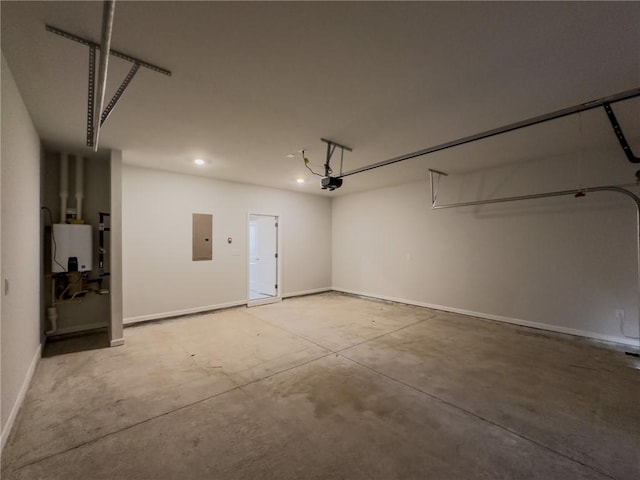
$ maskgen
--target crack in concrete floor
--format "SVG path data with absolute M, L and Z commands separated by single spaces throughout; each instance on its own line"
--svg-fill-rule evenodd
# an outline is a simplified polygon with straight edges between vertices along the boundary
M 15 451 L 9 455 L 14 461 L 3 465 L 3 474 L 16 474 L 69 456 L 75 451 L 86 450 L 99 443 L 109 443 L 111 437 L 125 436 L 130 432 L 139 432 L 145 425 L 161 422 L 163 418 L 196 409 L 199 405 L 218 402 L 233 396 L 237 391 L 245 393 L 251 388 L 278 378 L 285 379 L 318 364 L 342 359 L 392 383 L 447 406 L 527 442 L 589 470 L 599 478 L 626 478 L 627 472 L 634 472 L 633 459 L 626 458 L 627 465 L 613 473 L 598 463 L 599 458 L 590 462 L 558 447 L 546 438 L 536 438 L 537 431 L 527 432 L 518 424 L 514 426 L 500 418 L 492 418 L 462 396 L 459 400 L 448 398 L 437 390 L 424 388 L 418 375 L 424 358 L 415 359 L 417 354 L 409 351 L 396 350 L 389 356 L 393 343 L 407 337 L 419 345 L 421 332 L 432 324 L 438 337 L 438 329 L 447 328 L 441 319 L 451 314 L 441 315 L 432 311 L 415 307 L 399 306 L 383 304 L 383 309 L 375 302 L 333 294 L 325 294 L 308 298 L 292 299 L 279 304 L 266 306 L 246 312 L 239 309 L 231 312 L 232 321 L 242 321 L 246 331 L 237 348 L 248 346 L 251 353 L 276 364 L 259 373 L 263 365 L 255 365 L 258 358 L 248 359 L 239 354 L 234 357 L 236 366 L 250 367 L 243 369 L 232 369 L 223 373 L 233 385 L 209 395 L 201 394 L 190 401 L 178 402 L 177 406 L 136 421 L 130 421 L 120 428 L 99 434 L 21 463 L 16 461 Z M 184 356 L 197 349 L 187 348 L 181 343 L 188 340 L 188 345 L 202 346 L 196 339 L 204 335 L 198 333 L 198 328 L 203 326 L 209 335 L 225 331 L 232 326 L 229 321 L 220 323 L 221 319 L 214 314 L 210 318 L 219 323 L 218 327 L 203 324 L 202 317 L 181 320 L 182 326 L 169 322 L 167 329 L 174 330 L 182 328 L 195 331 L 195 335 L 185 334 L 178 342 Z M 331 321 L 323 323 L 321 316 L 312 312 L 325 311 L 327 302 L 330 308 L 338 312 L 342 306 L 356 317 L 341 324 L 336 312 Z M 334 416 L 336 407 L 340 410 L 339 416 L 345 416 L 350 397 L 332 398 L 329 410 L 321 410 Z M 30 407 L 27 401 L 7 447 L 11 451 L 14 438 L 25 431 L 19 426 Z M 359 399 L 350 405 L 357 415 L 367 415 L 369 406 L 365 400 Z M 513 333 L 514 328 L 501 330 L 502 325 L 489 326 L 481 324 L 480 330 L 493 333 L 493 329 L 504 334 Z M 394 368 L 401 368 L 405 367 L 414 373 L 413 377 L 405 378 L 394 373 Z M 287 347 L 276 351 L 271 351 L 264 342 L 285 342 Z M 292 348 L 297 355 L 304 354 L 309 356 L 295 359 L 289 364 L 281 365 L 277 362 L 289 360 Z M 259 330 L 264 336 L 258 342 L 248 337 Z M 381 366 L 376 364 L 373 351 L 387 362 Z M 626 435 L 618 438 L 613 435 L 612 439 L 634 441 L 637 437 Z M 532 341 L 545 343 L 546 335 L 541 338 L 531 335 Z M 201 372 L 203 368 L 190 357 L 188 361 Z M 483 322 L 455 315 L 456 319 L 462 318 L 462 322 Z M 265 410 L 267 417 L 272 416 L 273 404 Z M 311 403 L 318 398 L 316 394 L 304 400 Z M 581 365 L 588 375 L 593 366 Z M 310 345 L 314 348 L 310 352 L 300 345 Z M 164 323 L 157 325 L 148 325 L 151 329 L 168 324 Z M 226 354 L 231 352 L 218 344 L 215 348 L 222 348 Z M 614 361 L 612 371 L 618 371 L 617 365 Z M 315 305 L 315 309 L 309 307 L 315 302 L 325 303 Z M 279 401 L 286 397 L 277 392 Z M 560 341 L 571 343 L 571 339 L 564 338 Z M 460 450 L 461 442 L 457 442 L 456 451 Z M 593 347 L 602 355 L 601 347 Z M 326 388 L 336 387 L 335 381 Z M 365 395 L 365 390 L 360 390 L 359 396 Z M 218 358 L 222 353 L 216 350 L 215 354 Z M 200 439 L 193 448 L 201 446 Z M 571 368 L 577 366 L 574 358 Z M 246 379 L 247 372 L 254 377 Z M 99 366 L 100 355 L 95 360 Z M 274 329 L 265 328 L 265 323 Z M 36 423 L 30 428 L 37 428 Z M 182 388 L 188 388 L 188 383 Z M 32 404 L 37 402 L 32 398 Z

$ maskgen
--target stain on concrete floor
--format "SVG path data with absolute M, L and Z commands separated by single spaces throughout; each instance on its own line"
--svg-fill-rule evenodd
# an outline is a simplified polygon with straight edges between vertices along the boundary
M 291 385 L 281 393 L 284 398 L 294 395 L 303 395 L 307 401 L 313 404 L 315 416 L 319 418 L 345 411 L 356 413 L 362 413 L 367 412 L 380 417 L 387 416 L 397 408 L 394 398 L 386 392 L 377 390 L 368 377 L 362 377 L 349 374 L 349 369 L 331 367 L 315 364 L 308 366 L 307 374 L 304 379 Z
M 126 346 L 101 350 L 79 351 L 42 359 L 2 457 L 2 479 L 266 479 L 333 478 L 356 479 L 516 479 L 640 479 L 640 413 L 637 403 L 640 374 L 634 359 L 623 355 L 618 348 L 563 335 L 528 335 L 526 329 L 418 308 L 330 293 L 294 299 L 249 310 L 243 308 L 125 329 Z

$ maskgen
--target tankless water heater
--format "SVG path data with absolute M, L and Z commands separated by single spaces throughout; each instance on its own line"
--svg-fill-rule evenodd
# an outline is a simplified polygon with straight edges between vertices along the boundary
M 92 270 L 92 229 L 91 225 L 72 224 L 54 224 L 52 230 L 51 252 L 52 260 L 52 273 L 58 273 L 68 271 L 70 258 L 77 258 L 77 270 L 81 272 Z

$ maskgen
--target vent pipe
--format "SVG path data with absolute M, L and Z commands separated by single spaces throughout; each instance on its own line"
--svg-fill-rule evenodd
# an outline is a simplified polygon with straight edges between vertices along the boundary
M 65 223 L 66 221 L 67 202 L 69 194 L 68 189 L 68 153 L 60 153 L 60 190 L 59 194 L 60 196 L 60 223 Z
M 84 158 L 80 156 L 76 156 L 75 173 L 76 171 L 75 177 L 76 185 L 75 189 L 76 205 L 77 212 L 76 216 L 77 220 L 82 220 L 82 212 L 83 190 L 83 166 Z

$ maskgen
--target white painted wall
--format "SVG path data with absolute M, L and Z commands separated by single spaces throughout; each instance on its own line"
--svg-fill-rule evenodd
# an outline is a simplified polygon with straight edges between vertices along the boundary
M 335 289 L 467 313 L 632 344 L 638 341 L 622 338 L 615 310 L 624 309 L 626 316 L 625 328 L 628 335 L 638 336 L 638 289 L 636 247 L 636 213 L 632 202 L 623 196 L 607 193 L 594 193 L 580 199 L 569 197 L 447 210 L 430 211 L 430 191 L 426 170 L 424 181 L 336 198 L 333 203 L 333 285 Z M 594 152 L 584 155 L 582 160 L 558 158 L 441 179 L 439 202 L 444 203 L 577 188 L 578 180 L 585 185 L 632 182 L 638 165 L 629 164 L 620 152 Z
M 40 141 L 3 54 L 1 70 L 1 118 L 2 130 L 1 153 L 1 219 L 2 225 L 1 254 L 2 284 L 1 321 L 1 408 L 2 446 L 4 446 L 17 412 L 21 404 L 40 355 L 40 296 L 41 250 L 40 175 Z M 4 292 L 4 280 L 9 280 L 9 293 Z
M 279 215 L 282 238 L 283 296 L 331 288 L 331 200 L 324 197 L 141 168 L 123 165 L 123 224 L 122 228 L 124 313 L 125 323 L 135 321 L 246 303 L 247 297 L 247 212 Z M 192 213 L 213 213 L 213 261 L 192 261 Z M 233 238 L 233 244 L 226 243 L 228 236 Z

